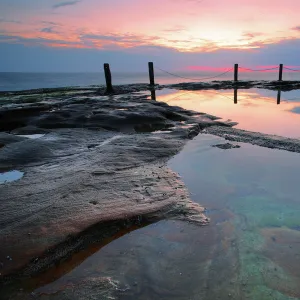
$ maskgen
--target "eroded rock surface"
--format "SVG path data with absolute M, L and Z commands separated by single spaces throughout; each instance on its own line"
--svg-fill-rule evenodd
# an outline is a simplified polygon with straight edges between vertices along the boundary
M 58 285 L 54 290 L 54 288 L 41 292 L 35 292 L 27 294 L 22 291 L 17 291 L 13 296 L 5 298 L 7 300 L 13 300 L 17 299 L 30 300 L 34 299 L 49 300 L 68 300 L 72 299 L 77 300 L 92 300 L 96 299 L 111 300 L 117 299 L 118 290 L 119 290 L 118 282 L 114 281 L 110 278 L 100 277 L 88 277 L 83 280 L 72 283 L 67 283 L 63 285 Z
M 4 144 L 0 151 L 0 171 L 16 169 L 25 173 L 23 178 L 18 181 L 0 186 L 0 201 L 0 261 L 2 261 L 1 276 L 16 273 L 21 276 L 35 274 L 50 267 L 54 263 L 85 247 L 92 242 L 116 233 L 117 229 L 138 223 L 151 222 L 165 218 L 185 220 L 199 224 L 205 224 L 209 221 L 203 214 L 203 207 L 190 201 L 188 192 L 178 176 L 165 165 L 166 161 L 180 150 L 187 140 L 198 134 L 201 129 L 214 125 L 232 126 L 216 120 L 213 116 L 186 111 L 178 107 L 171 107 L 164 103 L 148 100 L 142 95 L 126 95 L 122 97 L 81 96 L 77 95 L 60 96 L 59 100 L 44 95 L 40 102 L 4 105 L 0 110 L 0 144 Z M 43 133 L 40 138 L 31 139 L 16 135 L 27 135 Z M 4 281 L 10 279 L 4 276 Z
M 209 221 L 203 214 L 203 208 L 190 200 L 188 191 L 178 176 L 166 166 L 166 162 L 182 148 L 188 139 L 192 138 L 200 132 L 214 134 L 234 142 L 245 142 L 265 147 L 282 149 L 300 153 L 300 141 L 250 132 L 232 128 L 236 123 L 220 122 L 217 117 L 185 110 L 179 107 L 171 107 L 164 103 L 147 100 L 146 96 L 136 94 L 126 95 L 102 96 L 93 89 L 74 90 L 27 93 L 5 94 L 0 100 L 0 172 L 17 169 L 25 173 L 23 179 L 0 186 L 0 254 L 2 285 L 14 279 L 34 275 L 69 257 L 94 242 L 100 242 L 114 235 L 123 229 L 141 226 L 166 218 L 183 220 L 202 225 Z M 88 279 L 83 284 L 87 292 L 89 285 L 98 292 L 104 287 L 108 300 L 110 288 L 106 286 L 105 279 Z M 70 295 L 74 295 L 78 286 L 53 294 L 43 295 L 44 299 L 69 299 Z M 82 299 L 80 283 L 76 299 Z M 41 134 L 39 138 L 31 139 L 27 135 Z M 13 299 L 21 299 L 25 296 L 21 293 L 18 297 Z M 120 95 L 125 91 L 120 89 Z

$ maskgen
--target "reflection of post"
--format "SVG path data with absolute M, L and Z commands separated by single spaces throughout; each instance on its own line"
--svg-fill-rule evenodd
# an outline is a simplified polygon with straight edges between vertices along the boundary
M 156 90 L 154 89 L 152 90 L 151 91 L 151 100 L 156 100 Z
M 234 90 L 234 104 L 237 104 L 238 102 L 238 90 L 236 87 Z
M 277 104 L 278 106 L 281 102 L 281 90 L 278 90 L 277 99 Z

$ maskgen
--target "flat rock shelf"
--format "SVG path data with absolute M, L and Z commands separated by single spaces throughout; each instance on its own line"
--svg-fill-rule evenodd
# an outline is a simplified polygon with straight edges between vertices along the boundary
M 82 89 L 37 90 L 28 92 L 0 93 L 0 173 L 17 170 L 25 174 L 19 180 L 2 184 L 0 190 L 0 250 L 2 299 L 24 299 L 28 291 L 18 288 L 26 278 L 36 276 L 89 247 L 92 243 L 107 243 L 120 232 L 127 232 L 164 219 L 186 221 L 200 226 L 208 224 L 209 218 L 204 215 L 204 208 L 198 203 L 191 200 L 189 193 L 179 176 L 167 166 L 167 162 L 184 147 L 187 141 L 193 138 L 201 132 L 221 136 L 230 141 L 249 143 L 265 147 L 282 149 L 294 152 L 300 152 L 299 140 L 284 138 L 239 130 L 232 128 L 236 123 L 230 121 L 220 122 L 220 118 L 147 99 L 147 95 L 138 92 L 147 89 L 146 85 L 115 88 L 116 95 L 105 95 L 102 90 L 90 88 Z M 98 294 L 109 299 L 111 290 L 116 288 L 117 283 L 109 278 L 88 278 L 82 284 L 87 288 L 97 289 Z M 217 147 L 224 149 L 238 148 L 228 143 Z M 82 297 L 79 290 L 77 300 Z

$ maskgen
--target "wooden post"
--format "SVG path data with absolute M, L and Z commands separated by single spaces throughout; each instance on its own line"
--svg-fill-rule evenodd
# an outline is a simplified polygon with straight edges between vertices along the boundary
M 105 63 L 104 66 L 104 70 L 106 82 L 106 93 L 112 93 L 113 91 L 112 83 L 112 79 L 110 69 L 110 67 L 108 63 Z
M 281 90 L 278 90 L 277 99 L 277 104 L 278 106 L 281 102 Z
M 283 75 L 283 64 L 280 64 L 279 67 L 279 81 L 282 81 Z
M 238 90 L 236 87 L 234 90 L 234 104 L 237 104 L 238 102 Z
M 149 73 L 150 85 L 154 86 L 155 85 L 154 76 L 154 69 L 153 62 L 149 62 L 148 65 Z
M 238 80 L 238 64 L 235 64 L 234 67 L 234 81 L 237 82 Z
M 151 92 L 151 100 L 155 100 L 156 102 L 156 93 L 155 89 L 152 89 Z

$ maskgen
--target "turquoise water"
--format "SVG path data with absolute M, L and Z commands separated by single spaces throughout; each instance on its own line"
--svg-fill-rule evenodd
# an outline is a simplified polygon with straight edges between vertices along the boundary
M 297 180 L 300 174 L 300 155 L 277 150 L 270 150 L 241 143 L 241 149 L 223 150 L 215 149 L 211 150 L 210 145 L 221 142 L 219 138 L 208 136 L 201 136 L 190 143 L 170 164 L 172 168 L 180 173 L 194 198 L 209 209 L 212 222 L 211 226 L 215 225 L 220 234 L 223 256 L 228 255 L 227 264 L 233 268 L 232 273 L 226 272 L 226 276 L 234 288 L 232 294 L 237 299 L 299 299 L 300 295 L 300 216 L 299 188 Z M 219 215 L 229 216 L 216 222 Z M 224 289 L 220 287 L 220 293 Z
M 115 240 L 88 258 L 77 267 L 53 283 L 36 290 L 37 294 L 42 293 L 51 295 L 61 290 L 70 282 L 75 283 L 90 277 L 109 277 L 120 282 L 121 287 L 116 291 L 117 299 L 251 299 L 255 300 L 288 299 L 300 299 L 300 207 L 298 179 L 300 175 L 300 163 L 299 154 L 267 149 L 241 143 L 240 149 L 222 150 L 211 146 L 225 141 L 221 138 L 207 135 L 200 135 L 187 144 L 182 152 L 174 157 L 169 164 L 171 168 L 179 173 L 191 192 L 192 199 L 206 207 L 206 213 L 211 219 L 210 225 L 203 227 L 177 221 L 163 221 L 137 230 Z

